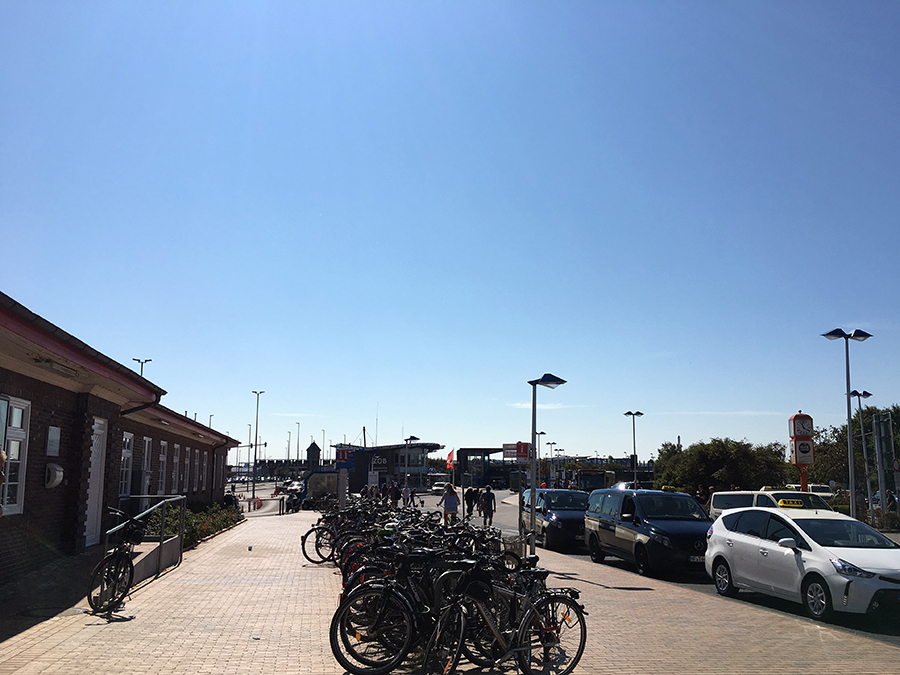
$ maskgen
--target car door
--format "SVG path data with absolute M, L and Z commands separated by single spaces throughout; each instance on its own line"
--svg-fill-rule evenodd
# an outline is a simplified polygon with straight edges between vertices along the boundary
M 546 545 L 546 530 L 547 526 L 546 503 L 547 501 L 545 493 L 539 492 L 537 496 L 535 519 L 535 528 L 536 536 L 540 538 L 542 542 Z
M 742 512 L 733 529 L 725 535 L 725 556 L 731 570 L 733 579 L 736 584 L 756 588 L 760 587 L 761 583 L 758 577 L 758 563 L 760 544 L 764 534 L 769 515 L 766 511 L 751 509 Z
M 615 533 L 616 545 L 619 555 L 629 560 L 633 560 L 635 550 L 637 533 L 635 523 L 636 505 L 636 501 L 632 493 L 623 493 L 622 504 L 616 520 L 616 526 Z
M 782 518 L 773 514 L 767 523 L 764 537 L 760 539 L 757 563 L 757 577 L 762 587 L 773 594 L 792 600 L 798 599 L 805 566 L 803 555 L 804 549 L 809 551 L 809 546 L 798 532 Z M 792 538 L 799 545 L 796 550 L 777 545 L 782 538 Z
M 623 555 L 617 539 L 616 532 L 620 518 L 622 502 L 624 493 L 618 490 L 613 490 L 608 492 L 602 503 L 598 519 L 599 531 L 599 537 L 602 548 L 607 552 L 613 555 L 619 556 Z

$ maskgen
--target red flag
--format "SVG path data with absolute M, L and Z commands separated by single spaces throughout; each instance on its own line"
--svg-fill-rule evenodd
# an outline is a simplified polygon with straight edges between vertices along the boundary
M 454 452 L 455 451 L 451 450 L 448 456 L 446 464 L 446 468 L 448 469 L 452 469 L 453 467 L 453 456 Z

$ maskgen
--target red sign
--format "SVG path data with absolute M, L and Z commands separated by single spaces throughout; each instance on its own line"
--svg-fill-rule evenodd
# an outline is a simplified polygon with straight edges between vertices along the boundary
M 530 456 L 530 452 L 531 444 L 524 442 L 517 442 L 516 447 L 516 457 L 519 462 L 524 462 L 529 460 Z
M 448 456 L 446 464 L 446 468 L 451 469 L 453 468 L 453 458 L 454 452 L 455 451 L 451 450 Z

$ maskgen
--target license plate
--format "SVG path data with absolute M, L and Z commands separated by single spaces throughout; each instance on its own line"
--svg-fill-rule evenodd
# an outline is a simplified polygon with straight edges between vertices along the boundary
M 703 563 L 705 560 L 705 556 L 689 556 L 689 562 L 699 563 Z
M 578 540 L 584 540 L 584 535 L 575 535 L 575 539 Z

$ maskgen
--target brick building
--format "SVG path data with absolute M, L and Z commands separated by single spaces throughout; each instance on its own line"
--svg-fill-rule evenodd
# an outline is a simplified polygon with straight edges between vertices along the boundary
M 0 446 L 6 450 L 5 480 L 0 487 L 0 568 L 8 580 L 62 556 L 73 554 L 100 542 L 104 531 L 113 524 L 106 510 L 111 505 L 136 514 L 161 495 L 185 494 L 189 503 L 209 503 L 224 497 L 227 451 L 240 443 L 160 404 L 164 390 L 0 293 Z

